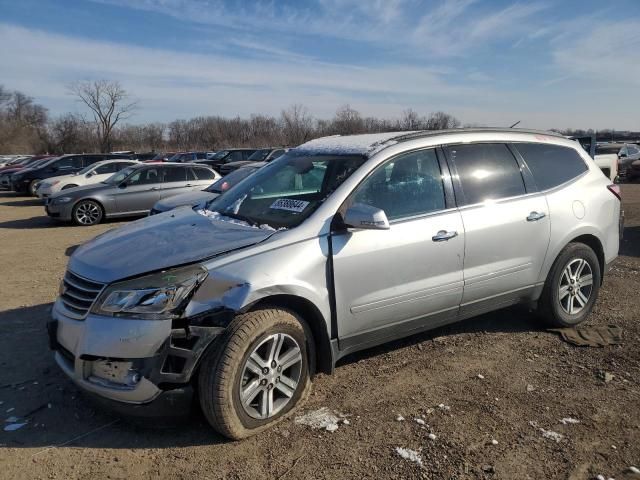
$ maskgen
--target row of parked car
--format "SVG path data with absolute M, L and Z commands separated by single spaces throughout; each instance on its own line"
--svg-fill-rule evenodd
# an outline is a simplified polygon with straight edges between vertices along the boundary
M 160 212 L 183 205 L 193 205 L 210 200 L 237 183 L 262 166 L 286 152 L 287 148 L 265 148 L 261 149 L 230 149 L 217 152 L 180 152 L 173 155 L 158 155 L 145 161 L 138 160 L 129 152 L 117 152 L 110 154 L 81 154 L 58 157 L 45 156 L 33 157 L 0 168 L 0 181 L 3 186 L 19 193 L 35 195 L 44 200 L 46 212 L 50 217 L 84 226 L 94 225 L 106 218 L 137 216 Z

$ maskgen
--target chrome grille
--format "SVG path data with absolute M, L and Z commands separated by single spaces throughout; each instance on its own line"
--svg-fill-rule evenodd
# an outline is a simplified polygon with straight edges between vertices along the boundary
M 84 318 L 95 300 L 103 289 L 104 284 L 88 280 L 77 275 L 67 270 L 63 282 L 64 288 L 61 289 L 60 298 L 66 309 L 77 318 Z

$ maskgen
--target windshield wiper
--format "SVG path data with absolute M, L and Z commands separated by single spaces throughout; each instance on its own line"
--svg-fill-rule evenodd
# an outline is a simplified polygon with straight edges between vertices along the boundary
M 258 222 L 257 222 L 249 217 L 239 214 L 231 212 L 227 212 L 225 211 L 223 212 L 217 212 L 221 214 L 220 215 L 224 216 L 243 221 L 247 223 L 251 226 L 255 227 L 259 226 Z

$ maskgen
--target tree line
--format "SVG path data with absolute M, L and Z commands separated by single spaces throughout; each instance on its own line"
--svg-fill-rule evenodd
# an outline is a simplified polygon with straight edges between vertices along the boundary
M 460 127 L 460 121 L 453 116 L 439 111 L 422 116 L 412 109 L 406 109 L 398 119 L 386 119 L 362 115 L 347 104 L 339 107 L 331 119 L 315 118 L 305 105 L 295 104 L 281 111 L 279 116 L 255 114 L 246 118 L 236 117 L 230 118 L 217 115 L 195 117 L 187 120 L 177 120 L 167 123 L 126 124 L 139 106 L 117 82 L 99 80 L 90 82 L 77 82 L 68 87 L 69 93 L 85 106 L 88 115 L 68 113 L 52 118 L 45 107 L 35 102 L 33 98 L 18 91 L 9 91 L 0 84 L 0 154 L 19 153 L 49 153 L 53 154 L 129 150 L 140 152 L 157 151 L 212 150 L 234 147 L 295 146 L 317 137 L 339 134 L 377 133 L 388 131 L 432 130 Z

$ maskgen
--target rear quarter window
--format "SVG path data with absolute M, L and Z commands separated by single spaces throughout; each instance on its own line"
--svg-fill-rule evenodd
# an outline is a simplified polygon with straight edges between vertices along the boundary
M 556 145 L 529 143 L 519 143 L 514 146 L 519 151 L 532 174 L 539 190 L 546 190 L 562 184 L 584 173 L 588 168 L 585 162 L 575 149 Z

